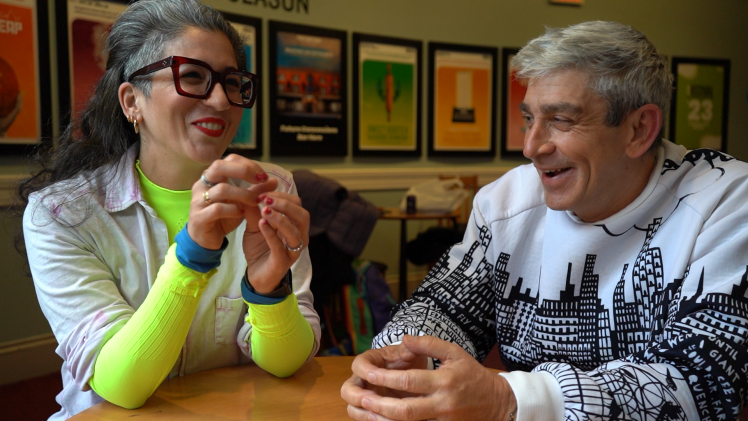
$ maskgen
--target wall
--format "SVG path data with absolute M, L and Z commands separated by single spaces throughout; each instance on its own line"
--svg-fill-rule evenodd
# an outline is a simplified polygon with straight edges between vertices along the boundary
M 333 28 L 341 30 L 433 41 L 486 45 L 500 47 L 518 47 L 542 33 L 545 26 L 564 26 L 592 19 L 617 20 L 642 30 L 665 55 L 725 58 L 732 59 L 732 70 L 729 113 L 728 152 L 743 160 L 748 159 L 748 142 L 743 141 L 748 130 L 748 105 L 745 98 L 748 88 L 748 2 L 741 0 L 704 1 L 700 0 L 589 0 L 581 7 L 551 5 L 545 0 L 472 0 L 458 1 L 436 0 L 308 0 L 309 14 L 270 8 L 277 0 L 202 0 L 223 11 L 256 16 L 265 20 L 263 39 L 267 40 L 267 19 Z M 4 269 L 0 289 L 0 368 L 5 364 L 3 357 L 37 345 L 49 347 L 49 328 L 39 310 L 30 280 L 22 275 L 22 261 L 12 250 L 11 237 L 5 230 L 0 233 L 0 266 Z M 475 168 L 496 169 L 495 175 L 522 162 L 500 159 L 430 159 L 424 155 L 417 159 L 331 158 L 272 158 L 274 162 L 290 169 L 309 167 L 335 177 L 339 170 L 347 174 L 378 174 L 373 169 L 386 172 L 418 169 L 433 173 L 447 169 L 453 172 L 474 172 Z M 397 274 L 398 223 L 380 221 L 363 253 L 364 257 L 385 262 L 390 266 L 389 275 Z M 11 184 L 26 170 L 27 165 L 22 159 L 0 156 L 0 202 L 7 195 Z M 395 206 L 404 192 L 404 186 L 389 183 L 385 190 L 367 186 L 362 196 L 381 206 Z M 413 223 L 408 227 L 411 238 L 428 223 Z M 260 75 L 267 75 L 267 48 L 264 48 L 264 68 Z M 424 142 L 426 138 L 426 111 L 424 106 L 423 124 Z M 414 277 L 418 277 L 423 268 L 411 267 Z M 7 382 L 8 376 L 0 371 L 0 383 Z M 424 65 L 423 82 L 428 84 L 428 75 Z M 264 142 L 267 152 L 269 139 L 266 130 Z M 56 74 L 54 57 L 52 57 L 52 75 Z M 265 112 L 264 127 L 268 127 L 268 116 Z M 262 107 L 268 108 L 266 95 Z M 351 179 L 341 176 L 342 182 Z

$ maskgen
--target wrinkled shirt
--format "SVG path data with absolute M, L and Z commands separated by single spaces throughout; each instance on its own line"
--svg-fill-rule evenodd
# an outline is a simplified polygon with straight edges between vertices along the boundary
M 146 298 L 169 247 L 166 225 L 143 198 L 134 162 L 139 152 L 139 144 L 134 144 L 118 162 L 53 185 L 31 195 L 23 219 L 24 234 L 31 271 L 40 305 L 59 344 L 55 352 L 63 359 L 62 370 L 63 390 L 56 398 L 62 409 L 49 420 L 64 420 L 104 400 L 88 386 L 99 350 L 114 333 L 111 327 L 129 319 Z M 227 236 L 229 244 L 222 256 L 217 274 L 212 277 L 202 296 L 182 350 L 168 378 L 210 369 L 247 363 L 251 360 L 251 325 L 244 320 L 248 310 L 241 293 L 241 281 L 247 267 L 242 248 L 242 237 L 247 221 Z M 311 325 L 316 339 L 309 359 L 315 355 L 319 346 L 320 330 L 319 318 L 313 308 L 313 298 L 310 290 L 311 268 L 308 250 L 304 250 L 298 261 L 292 267 L 294 292 L 297 296 L 300 312 Z M 278 190 L 297 195 L 291 174 L 278 166 L 260 162 L 264 171 L 279 181 Z M 236 184 L 249 186 L 246 182 L 231 181 Z

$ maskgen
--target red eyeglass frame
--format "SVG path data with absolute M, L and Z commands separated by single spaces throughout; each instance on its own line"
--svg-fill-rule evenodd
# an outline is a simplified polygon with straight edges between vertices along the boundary
M 127 82 L 131 82 L 136 76 L 144 76 L 163 69 L 170 67 L 172 70 L 174 85 L 178 94 L 183 96 L 200 99 L 205 99 L 209 97 L 216 83 L 220 83 L 226 95 L 228 102 L 232 105 L 244 108 L 250 108 L 254 105 L 259 89 L 259 76 L 253 73 L 231 68 L 227 69 L 220 73 L 213 70 L 211 66 L 204 62 L 199 60 L 180 56 L 170 56 L 148 65 L 134 72 L 128 76 Z M 201 95 L 189 93 L 183 90 L 179 85 L 179 77 L 178 69 L 181 64 L 191 64 L 198 65 L 209 71 L 211 76 L 206 93 Z M 249 102 L 247 103 L 236 103 L 231 100 L 225 90 L 225 78 L 229 73 L 240 74 L 250 79 L 252 85 Z

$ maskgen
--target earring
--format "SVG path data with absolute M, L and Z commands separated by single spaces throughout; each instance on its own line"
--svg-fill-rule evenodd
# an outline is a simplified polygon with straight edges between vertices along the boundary
M 129 115 L 127 116 L 127 120 L 129 123 L 133 123 L 133 119 L 131 115 Z
M 135 134 L 138 134 L 139 132 L 139 124 L 137 120 L 138 119 L 133 119 L 133 123 Z

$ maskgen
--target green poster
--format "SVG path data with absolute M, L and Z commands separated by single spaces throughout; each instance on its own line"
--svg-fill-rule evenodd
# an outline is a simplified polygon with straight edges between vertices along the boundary
M 361 81 L 361 93 L 359 137 L 361 149 L 397 149 L 414 150 L 416 146 L 416 135 L 415 118 L 416 110 L 414 92 L 414 64 L 369 60 L 364 60 L 362 64 Z
M 725 90 L 725 67 L 721 65 L 696 63 L 677 63 L 677 84 L 674 135 L 674 141 L 690 149 L 707 148 L 722 150 L 723 140 L 723 119 L 725 111 L 723 107 Z

